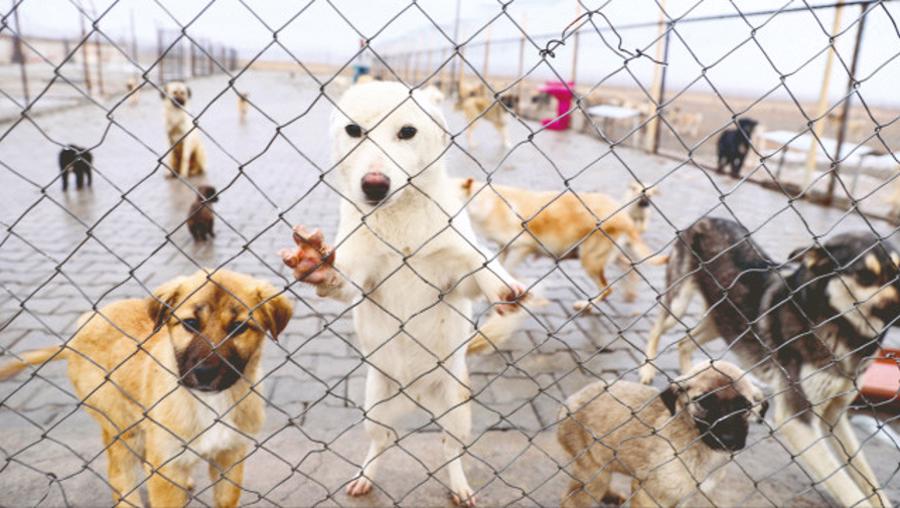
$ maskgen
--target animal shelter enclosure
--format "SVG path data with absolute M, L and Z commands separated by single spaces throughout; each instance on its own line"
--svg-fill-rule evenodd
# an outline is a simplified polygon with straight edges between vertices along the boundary
M 885 85 L 899 79 L 898 2 L 651 2 L 636 8 L 609 2 L 383 2 L 311 2 L 293 7 L 245 2 L 60 2 L 60 16 L 43 18 L 39 1 L 21 0 L 3 7 L 0 151 L 3 238 L 0 242 L 0 500 L 3 506 L 145 504 L 304 506 L 491 506 L 670 505 L 654 485 L 665 474 L 680 506 L 875 506 L 900 503 L 898 420 L 900 282 L 898 278 L 896 122 L 900 107 Z M 84 83 L 84 57 L 106 65 L 104 89 Z M 720 144 L 746 156 L 733 177 L 730 165 L 719 172 Z M 681 350 L 703 369 L 686 375 Z

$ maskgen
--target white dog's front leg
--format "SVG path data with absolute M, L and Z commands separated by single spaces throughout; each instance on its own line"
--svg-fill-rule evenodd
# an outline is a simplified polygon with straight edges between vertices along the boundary
M 187 137 L 181 141 L 179 145 L 180 145 L 181 156 L 179 162 L 179 166 L 178 170 L 179 174 L 182 178 L 186 178 L 189 176 L 190 162 L 191 153 L 188 147 L 188 139 Z
M 385 450 L 396 440 L 396 432 L 393 427 L 397 418 L 403 411 L 404 400 L 402 396 L 398 396 L 397 385 L 376 369 L 370 367 L 367 372 L 366 385 L 366 397 L 364 408 L 366 413 L 365 428 L 370 440 L 370 444 L 366 457 L 358 474 L 346 487 L 346 493 L 353 497 L 365 495 L 370 492 Z
M 470 388 L 460 382 L 468 383 L 468 375 L 464 358 L 461 351 L 448 364 L 453 372 L 452 376 L 448 373 L 439 385 L 441 389 L 431 394 L 424 402 L 430 412 L 438 418 L 437 422 L 445 432 L 442 438 L 442 446 L 449 475 L 449 481 L 454 503 L 474 507 L 476 503 L 474 492 L 469 484 L 462 465 L 462 457 L 465 447 L 470 444 L 471 421 Z

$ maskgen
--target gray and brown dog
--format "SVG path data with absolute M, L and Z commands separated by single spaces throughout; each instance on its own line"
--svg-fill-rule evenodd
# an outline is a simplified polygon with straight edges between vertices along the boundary
M 714 486 L 732 452 L 743 449 L 746 443 L 751 414 L 761 419 L 768 407 L 763 395 L 749 380 L 741 369 L 725 361 L 699 363 L 685 375 L 677 379 L 663 392 L 637 383 L 619 381 L 611 384 L 601 381 L 587 386 L 569 398 L 560 416 L 558 440 L 571 459 L 571 481 L 562 498 L 562 507 L 594 507 L 602 502 L 621 504 L 626 497 L 609 489 L 612 472 L 632 477 L 631 507 L 672 506 L 697 492 L 697 482 L 702 482 L 701 489 L 706 493 Z
M 260 393 L 260 359 L 267 334 L 276 339 L 286 326 L 293 312 L 290 300 L 266 283 L 246 275 L 220 270 L 213 273 L 201 270 L 192 275 L 171 280 L 157 289 L 150 298 L 117 301 L 81 317 L 77 334 L 64 345 L 19 353 L 19 360 L 0 367 L 0 381 L 30 366 L 57 360 L 67 360 L 69 376 L 82 405 L 100 426 L 108 460 L 108 479 L 116 505 L 143 506 L 136 473 L 143 464 L 150 475 L 147 485 L 151 506 L 185 506 L 193 483 L 188 473 L 198 460 L 208 462 L 216 507 L 232 507 L 238 505 L 249 438 L 263 426 L 264 406 Z
M 857 380 L 871 362 L 889 328 L 900 324 L 900 253 L 891 244 L 869 231 L 838 234 L 823 243 L 794 250 L 788 262 L 779 264 L 770 259 L 743 226 L 727 219 L 703 218 L 680 234 L 667 264 L 667 289 L 660 300 L 662 310 L 647 342 L 647 362 L 641 369 L 641 380 L 648 384 L 653 377 L 660 336 L 684 319 L 694 295 L 701 294 L 705 310 L 700 321 L 678 345 L 682 373 L 689 366 L 694 350 L 721 336 L 743 365 L 772 387 L 776 426 L 806 472 L 844 506 L 891 506 L 863 452 L 847 416 L 849 404 L 857 397 Z

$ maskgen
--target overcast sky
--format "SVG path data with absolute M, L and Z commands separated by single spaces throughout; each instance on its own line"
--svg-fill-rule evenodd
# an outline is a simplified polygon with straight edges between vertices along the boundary
M 272 42 L 272 30 L 280 29 L 279 40 L 296 56 L 307 61 L 343 62 L 350 58 L 358 47 L 358 31 L 369 38 L 388 25 L 372 42 L 376 52 L 387 54 L 421 48 L 450 48 L 450 44 L 428 18 L 452 36 L 456 4 L 453 0 L 419 0 L 416 8 L 407 0 L 326 0 L 298 1 L 276 0 L 119 0 L 81 0 L 86 9 L 103 15 L 98 26 L 115 39 L 130 40 L 132 21 L 140 44 L 155 47 L 157 28 L 175 29 L 189 24 L 188 34 L 237 47 L 243 56 L 255 55 Z M 679 24 L 669 53 L 669 84 L 685 86 L 700 75 L 702 66 L 714 65 L 706 74 L 716 87 L 726 92 L 756 97 L 780 83 L 773 62 L 782 73 L 791 73 L 825 47 L 834 15 L 831 10 L 778 15 L 757 32 L 757 43 L 748 40 L 752 28 L 742 19 Z M 473 40 L 479 42 L 491 37 L 490 71 L 509 75 L 517 71 L 519 44 L 496 41 L 522 35 L 509 18 L 526 27 L 529 34 L 558 33 L 576 17 L 575 0 L 514 0 L 507 10 L 509 17 L 502 16 Z M 860 90 L 875 105 L 900 106 L 895 88 L 900 79 L 900 38 L 887 13 L 900 18 L 900 2 L 890 2 L 869 14 L 858 76 L 870 76 Z M 581 36 L 578 73 L 580 82 L 594 82 L 608 76 L 609 83 L 618 85 L 649 84 L 654 64 L 643 58 L 630 65 L 634 78 L 622 70 L 623 56 L 608 49 L 595 31 Z M 624 25 L 657 20 L 660 10 L 652 0 L 590 0 L 583 2 L 591 8 L 600 8 L 622 38 L 622 47 L 630 51 L 650 45 L 656 36 L 656 29 L 621 29 Z M 78 37 L 77 0 L 24 0 L 20 10 L 22 29 L 27 34 Z M 665 4 L 671 16 L 680 16 L 689 11 L 688 17 L 804 6 L 800 0 L 670 0 Z M 501 12 L 501 3 L 493 0 L 461 0 L 460 39 L 466 40 Z M 792 91 L 803 98 L 815 98 L 821 82 L 825 59 L 823 55 L 786 80 Z M 551 65 L 561 74 L 568 77 L 571 66 L 571 43 L 559 50 Z M 832 98 L 843 96 L 848 74 L 836 59 L 833 71 Z M 838 52 L 849 66 L 856 29 L 852 28 L 837 40 Z M 484 55 L 483 46 L 471 46 L 466 55 L 480 71 Z M 860 16 L 859 6 L 845 7 L 843 27 L 847 28 Z M 526 67 L 538 61 L 537 49 L 527 46 Z M 270 49 L 263 58 L 286 58 L 283 51 Z M 605 27 L 606 42 L 616 44 L 616 36 Z M 755 26 L 766 22 L 767 16 L 748 18 Z M 706 82 L 693 86 L 696 91 L 710 91 Z M 537 77 L 550 76 L 549 68 L 542 66 Z M 594 17 L 597 26 L 606 26 L 602 18 Z M 436 52 L 430 64 L 438 65 Z

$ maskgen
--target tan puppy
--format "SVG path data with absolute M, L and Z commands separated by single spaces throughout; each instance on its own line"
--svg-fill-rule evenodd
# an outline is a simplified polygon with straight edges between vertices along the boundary
M 455 110 L 462 111 L 466 119 L 468 127 L 466 132 L 467 138 L 467 146 L 475 149 L 474 132 L 475 126 L 480 119 L 490 122 L 502 137 L 503 148 L 508 148 L 510 144 L 506 123 L 506 116 L 507 112 L 504 106 L 514 109 L 515 96 L 504 96 L 498 101 L 488 96 L 482 84 L 471 85 L 473 84 L 460 83 L 458 99 L 454 106 Z
M 191 94 L 190 88 L 181 82 L 175 81 L 169 83 L 164 86 L 160 96 L 164 99 L 164 114 L 166 134 L 171 147 L 169 158 L 170 172 L 166 176 L 173 177 L 178 175 L 183 178 L 204 174 L 206 166 L 206 156 L 199 130 L 193 126 L 193 120 L 186 110 Z
M 488 188 L 484 182 L 476 182 L 472 178 L 456 180 L 464 199 L 469 202 L 466 209 L 477 233 L 500 246 L 500 260 L 506 269 L 512 271 L 528 257 L 534 255 L 550 256 L 558 260 L 578 258 L 587 273 L 602 291 L 597 300 L 606 298 L 612 291 L 605 276 L 605 267 L 626 242 L 639 258 L 650 257 L 651 251 L 641 239 L 639 229 L 617 201 L 603 193 L 562 193 L 551 191 L 535 191 L 493 184 Z M 576 311 L 589 307 L 589 302 L 576 302 Z M 653 264 L 665 262 L 654 258 Z M 523 229 L 522 221 L 527 221 L 527 227 Z M 621 237 L 624 242 L 616 244 Z
M 677 379 L 663 392 L 637 383 L 618 381 L 612 384 L 601 381 L 587 386 L 569 398 L 560 414 L 558 441 L 572 459 L 572 479 L 562 498 L 562 507 L 596 506 L 602 501 L 621 504 L 626 497 L 609 490 L 611 476 L 614 472 L 632 477 L 631 507 L 673 506 L 696 492 L 698 482 L 703 482 L 699 489 L 706 493 L 713 488 L 732 452 L 745 448 L 749 417 L 753 412 L 760 420 L 768 407 L 763 395 L 746 377 L 742 370 L 727 361 L 698 363 L 689 373 Z
M 256 433 L 263 424 L 264 410 L 259 391 L 259 363 L 267 331 L 274 339 L 285 327 L 292 314 L 292 303 L 266 283 L 244 275 L 220 270 L 210 275 L 203 271 L 173 280 L 159 287 L 150 298 L 118 301 L 80 319 L 80 330 L 66 345 L 21 353 L 19 361 L 0 367 L 0 380 L 31 366 L 54 360 L 68 360 L 69 377 L 85 408 L 99 423 L 108 456 L 108 475 L 116 504 L 142 506 L 135 470 L 142 464 L 151 475 L 147 483 L 151 506 L 183 506 L 189 501 L 190 468 L 199 458 L 208 461 L 216 506 L 232 507 L 238 504 L 248 443 L 244 436 Z

